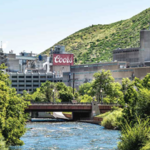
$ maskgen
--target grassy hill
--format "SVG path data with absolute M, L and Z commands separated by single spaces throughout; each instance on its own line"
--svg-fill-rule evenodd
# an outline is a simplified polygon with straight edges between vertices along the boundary
M 144 28 L 148 29 L 149 28 L 150 16 L 150 8 L 145 10 L 139 14 L 131 18 L 126 20 L 122 20 L 111 24 L 103 25 L 100 24 L 91 26 L 83 29 L 69 36 L 55 44 L 56 45 L 65 45 L 66 51 L 71 52 L 75 54 L 75 60 L 76 64 L 81 64 L 94 63 L 102 61 L 111 61 L 112 59 L 112 51 L 117 48 L 139 47 L 140 35 L 140 30 Z M 46 54 L 48 54 L 50 50 L 51 47 L 41 53 Z

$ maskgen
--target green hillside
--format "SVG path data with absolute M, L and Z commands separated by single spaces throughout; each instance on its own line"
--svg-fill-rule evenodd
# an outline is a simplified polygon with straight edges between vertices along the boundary
M 111 24 L 105 25 L 97 24 L 99 25 L 93 25 L 89 27 L 83 29 L 69 36 L 55 44 L 56 45 L 65 45 L 66 49 L 66 51 L 71 52 L 75 54 L 75 60 L 76 64 L 97 63 L 95 62 L 106 61 L 111 61 L 112 59 L 112 51 L 117 48 L 139 47 L 140 35 L 140 30 L 144 28 L 148 29 L 149 28 L 150 16 L 150 8 L 145 10 L 139 14 L 131 18 L 126 20 L 122 20 Z M 46 54 L 48 54 L 50 50 L 51 47 L 41 53 Z

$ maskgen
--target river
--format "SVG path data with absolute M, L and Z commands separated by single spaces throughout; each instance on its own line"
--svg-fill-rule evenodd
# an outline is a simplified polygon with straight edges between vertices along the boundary
M 87 123 L 75 122 L 70 122 L 50 123 L 44 122 L 42 123 L 38 122 L 35 122 L 31 123 L 27 123 L 27 128 L 33 128 L 29 130 L 25 133 L 25 135 L 20 139 L 23 140 L 25 144 L 23 146 L 17 147 L 10 147 L 10 150 L 112 150 L 116 148 L 117 147 L 117 143 L 119 140 L 120 132 L 116 130 L 107 130 L 105 129 L 101 126 Z

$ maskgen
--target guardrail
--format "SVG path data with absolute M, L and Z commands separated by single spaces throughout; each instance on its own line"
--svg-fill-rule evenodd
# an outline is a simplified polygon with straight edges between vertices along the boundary
M 66 102 L 56 103 L 58 102 L 52 103 L 54 102 L 39 102 L 31 101 L 30 100 L 31 104 L 36 105 L 34 104 L 39 105 L 43 105 L 41 104 L 46 105 L 44 104 L 51 105 L 71 105 L 69 104 L 74 105 L 90 105 L 93 103 L 78 103 Z M 96 103 L 99 105 L 108 105 L 117 106 L 121 106 L 119 104 L 115 103 Z

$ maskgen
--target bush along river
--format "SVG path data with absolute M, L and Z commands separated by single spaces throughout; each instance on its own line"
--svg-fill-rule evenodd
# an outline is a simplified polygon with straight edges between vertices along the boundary
M 38 122 L 35 122 L 31 123 L 27 123 L 26 127 L 28 128 L 27 133 L 26 131 L 25 135 L 20 139 L 24 141 L 24 145 L 22 146 L 14 146 L 10 147 L 10 150 L 112 150 L 117 148 L 117 144 L 119 141 L 120 132 L 116 130 L 107 130 L 105 129 L 101 126 L 92 124 L 77 122 L 60 122 L 54 123 L 42 122 L 44 123 Z

